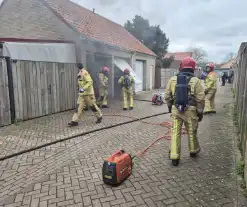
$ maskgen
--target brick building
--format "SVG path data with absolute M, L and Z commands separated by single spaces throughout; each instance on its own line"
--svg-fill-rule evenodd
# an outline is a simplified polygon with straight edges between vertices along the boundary
M 119 94 L 118 87 L 116 87 L 116 81 L 121 74 L 121 70 L 125 67 L 130 67 L 134 70 L 132 72 L 136 77 L 137 82 L 136 87 L 136 91 L 148 90 L 154 87 L 154 77 L 155 73 L 154 68 L 156 55 L 129 33 L 120 25 L 113 22 L 103 17 L 68 0 L 4 0 L 1 5 L 0 11 L 0 35 L 1 41 L 9 41 L 5 38 L 13 38 L 31 41 L 33 40 L 66 41 L 72 41 L 76 43 L 76 56 L 77 61 L 83 62 L 91 72 L 94 79 L 96 79 L 98 70 L 102 65 L 106 65 L 111 68 L 112 72 L 111 82 L 109 94 L 112 96 Z

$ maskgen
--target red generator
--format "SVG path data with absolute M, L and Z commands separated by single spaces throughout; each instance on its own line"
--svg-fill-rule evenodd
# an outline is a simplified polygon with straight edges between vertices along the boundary
M 155 105 L 159 105 L 159 106 L 163 104 L 164 103 L 163 99 L 164 95 L 161 93 L 160 93 L 159 89 L 157 92 L 153 94 L 152 100 L 152 104 Z
M 106 184 L 113 185 L 118 185 L 122 183 L 126 178 L 130 176 L 132 169 L 132 159 L 130 155 L 123 150 L 119 150 L 117 151 L 104 161 L 102 171 L 103 182 Z

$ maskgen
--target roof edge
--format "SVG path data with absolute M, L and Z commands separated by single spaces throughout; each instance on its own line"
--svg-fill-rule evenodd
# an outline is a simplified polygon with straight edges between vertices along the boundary
M 136 39 L 137 42 L 150 51 L 153 55 L 145 53 L 142 53 L 150 56 L 154 56 L 157 57 L 157 55 L 150 49 L 145 45 L 138 39 L 133 35 L 126 29 L 122 26 L 120 25 L 129 35 Z M 136 52 L 138 52 L 137 50 Z M 141 53 L 140 51 L 139 53 Z
M 65 43 L 76 44 L 72 41 L 56 40 L 44 39 L 33 39 L 17 38 L 12 38 L 4 37 L 0 37 L 0 42 L 22 42 L 37 43 Z
M 148 57 L 153 57 L 157 58 L 158 56 L 154 53 L 153 52 L 154 55 L 149 54 L 136 51 L 134 52 L 141 55 L 150 56 Z

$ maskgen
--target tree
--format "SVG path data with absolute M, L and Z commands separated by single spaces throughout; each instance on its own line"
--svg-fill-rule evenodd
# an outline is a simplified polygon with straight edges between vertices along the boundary
M 197 64 L 197 65 L 202 67 L 204 66 L 206 62 L 207 52 L 201 47 L 191 47 L 186 50 L 193 53 L 192 57 L 193 57 Z
M 158 57 L 163 58 L 167 51 L 167 49 L 169 45 L 169 40 L 166 36 L 165 32 L 162 31 L 159 25 L 151 26 L 150 25 L 148 20 L 138 15 L 136 15 L 132 21 L 132 22 L 128 20 L 125 24 L 124 26 L 127 31 L 128 31 L 134 36 L 147 47 L 155 53 Z
M 169 56 L 171 57 L 165 58 L 162 60 L 163 64 L 164 69 L 165 68 L 169 68 L 171 64 L 174 60 L 174 56 Z

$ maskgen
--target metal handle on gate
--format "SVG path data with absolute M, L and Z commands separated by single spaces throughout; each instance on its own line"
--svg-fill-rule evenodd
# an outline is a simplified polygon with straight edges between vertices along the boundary
M 51 94 L 51 89 L 52 91 L 51 87 L 51 83 L 48 87 L 48 93 Z

